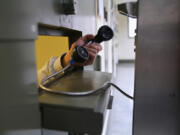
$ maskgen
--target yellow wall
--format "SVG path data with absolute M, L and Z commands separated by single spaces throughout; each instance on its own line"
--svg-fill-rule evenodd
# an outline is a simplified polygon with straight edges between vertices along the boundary
M 52 57 L 54 57 L 59 56 L 68 51 L 69 47 L 68 42 L 68 37 L 56 36 L 38 36 L 38 38 L 35 43 L 36 52 L 36 56 L 37 70 L 39 70 L 46 62 L 47 61 Z

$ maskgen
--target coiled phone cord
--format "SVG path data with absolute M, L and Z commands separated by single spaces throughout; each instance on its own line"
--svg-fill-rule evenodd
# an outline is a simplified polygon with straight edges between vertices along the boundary
M 115 84 L 111 82 L 109 82 L 103 83 L 105 84 L 101 87 L 96 89 L 83 92 L 64 92 L 48 88 L 45 85 L 45 81 L 46 83 L 49 79 L 54 77 L 60 74 L 64 75 L 62 74 L 65 74 L 63 72 L 68 69 L 73 65 L 71 64 L 67 65 L 66 67 L 51 75 L 42 80 L 39 86 L 41 89 L 47 92 L 48 92 L 61 95 L 74 96 L 85 96 L 93 94 L 99 92 L 106 90 L 111 86 L 115 87 L 118 91 L 128 98 L 132 100 L 134 100 L 134 98 L 126 93 L 122 90 Z

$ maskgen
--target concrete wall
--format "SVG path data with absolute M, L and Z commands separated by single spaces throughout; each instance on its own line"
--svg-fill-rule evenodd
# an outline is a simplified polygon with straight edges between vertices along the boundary
M 0 70 L 1 77 L 0 80 L 1 84 L 0 93 L 0 135 L 39 135 L 41 134 L 40 125 L 41 125 L 40 118 L 40 114 L 38 98 L 38 93 L 36 75 L 36 69 L 34 45 L 34 41 L 37 35 L 36 26 L 37 5 L 38 5 L 37 1 L 12 0 L 1 0 L 0 9 L 0 59 L 1 63 Z M 35 8 L 32 11 L 31 7 Z
M 83 32 L 83 36 L 84 35 L 88 33 L 92 33 L 95 34 L 96 25 L 95 24 L 95 11 L 96 13 L 95 6 L 95 0 L 76 0 L 76 14 L 74 15 L 67 15 L 61 14 L 57 12 L 58 8 L 57 5 L 57 0 L 39 0 L 39 12 L 38 21 L 40 22 L 49 24 L 53 25 L 62 26 L 74 29 L 80 30 Z M 61 8 L 60 6 L 59 8 Z
M 76 14 L 74 15 L 59 15 L 59 22 L 61 26 L 63 26 L 74 29 L 79 30 L 83 32 L 83 35 L 88 34 L 90 33 L 95 34 L 96 26 L 96 18 L 95 13 L 96 15 L 95 4 L 95 0 L 76 0 Z

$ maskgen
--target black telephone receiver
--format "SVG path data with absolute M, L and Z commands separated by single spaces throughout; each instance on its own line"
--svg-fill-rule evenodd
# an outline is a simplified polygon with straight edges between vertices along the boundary
M 96 36 L 92 40 L 88 42 L 88 46 L 89 45 L 93 43 L 100 43 L 104 41 L 108 41 L 108 40 L 112 39 L 113 35 L 114 35 L 113 32 L 113 31 L 109 26 L 105 25 L 101 27 L 100 27 Z M 77 46 L 76 45 L 75 50 L 73 53 L 72 57 L 74 61 L 79 63 L 83 63 L 89 59 L 89 55 L 87 50 L 82 46 Z

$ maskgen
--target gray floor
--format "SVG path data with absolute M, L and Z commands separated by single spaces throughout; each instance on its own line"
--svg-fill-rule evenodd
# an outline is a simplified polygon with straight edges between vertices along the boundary
M 110 118 L 109 129 L 108 135 L 132 135 L 132 129 L 133 103 L 131 100 L 125 97 L 117 91 L 115 89 L 113 92 L 114 97 L 113 108 L 110 114 Z M 133 96 L 134 90 L 134 63 L 121 63 L 123 64 L 118 64 L 117 69 L 116 77 L 114 78 L 114 82 L 123 90 L 127 93 Z

